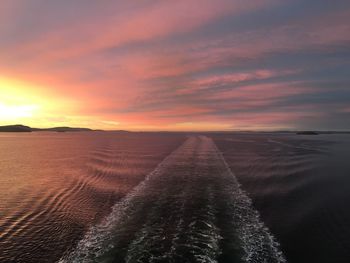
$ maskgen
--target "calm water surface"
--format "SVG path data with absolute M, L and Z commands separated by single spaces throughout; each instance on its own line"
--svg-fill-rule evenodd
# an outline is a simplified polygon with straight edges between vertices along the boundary
M 350 209 L 350 135 L 336 135 L 303 136 L 271 134 L 211 134 L 123 133 L 82 133 L 0 133 L 0 262 L 221 262 L 326 262 L 335 263 L 350 262 Z
M 54 262 L 60 259 L 63 253 L 74 246 L 88 228 L 110 213 L 111 206 L 141 181 L 150 172 L 176 147 L 184 140 L 183 136 L 177 136 L 146 134 L 81 133 L 2 133 L 0 137 L 0 262 Z
M 214 136 L 215 141 L 238 179 L 253 201 L 253 205 L 259 212 L 264 222 L 280 243 L 283 252 L 289 262 L 298 263 L 350 263 L 350 135 L 326 135 L 308 136 L 300 135 L 256 134 L 241 134 L 239 135 L 222 135 Z

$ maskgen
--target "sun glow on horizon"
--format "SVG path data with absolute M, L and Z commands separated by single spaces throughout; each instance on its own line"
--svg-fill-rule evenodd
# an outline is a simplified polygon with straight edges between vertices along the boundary
M 0 116 L 1 120 L 15 120 L 18 118 L 24 118 L 33 117 L 33 114 L 34 116 L 36 109 L 37 111 L 39 107 L 36 105 L 8 105 L 1 103 L 0 104 Z
M 77 101 L 73 99 L 65 97 L 60 97 L 55 94 L 50 94 L 45 86 L 34 85 L 20 80 L 7 78 L 0 75 L 0 125 L 6 125 L 21 124 L 39 128 L 43 128 L 60 126 L 83 127 L 97 129 L 119 129 L 120 122 L 113 119 L 101 116 L 85 114 L 83 110 L 87 107 L 83 101 Z
M 49 96 L 43 92 L 44 89 L 29 83 L 0 76 L 0 125 L 15 124 L 36 125 L 43 126 L 47 125 L 46 119 L 50 116 L 54 116 L 58 112 L 64 113 L 62 103 L 59 99 L 52 96 Z
M 237 123 L 237 125 L 223 122 L 210 120 L 206 121 L 197 121 L 158 122 L 146 119 L 147 113 L 137 118 L 129 118 L 122 114 L 97 114 L 90 110 L 91 101 L 79 100 L 70 97 L 60 96 L 54 93 L 50 93 L 50 89 L 46 86 L 35 85 L 31 83 L 20 80 L 0 76 L 0 125 L 6 125 L 21 124 L 39 128 L 55 127 L 60 126 L 83 127 L 95 129 L 112 130 L 151 131 L 228 131 L 242 126 L 245 123 Z M 254 126 L 249 126 L 249 129 L 258 129 L 262 127 Z M 105 106 L 101 103 L 101 107 Z

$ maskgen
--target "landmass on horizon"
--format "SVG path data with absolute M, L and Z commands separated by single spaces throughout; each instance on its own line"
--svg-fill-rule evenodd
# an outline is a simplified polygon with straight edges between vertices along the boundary
M 62 132 L 80 132 L 85 131 L 83 132 L 101 131 L 105 131 L 100 129 L 95 129 L 76 127 L 64 127 L 66 126 L 61 127 L 43 128 L 35 128 L 28 126 L 20 124 L 15 124 L 17 125 L 10 125 L 0 126 L 0 132 L 30 132 L 43 131 Z M 127 132 L 129 131 L 121 130 L 115 130 L 115 132 Z
M 53 131 L 57 132 L 76 131 L 93 131 L 93 130 L 88 128 L 68 127 L 63 127 L 43 128 L 34 128 L 20 124 L 15 124 L 17 125 L 10 125 L 0 126 L 0 132 L 24 132 L 43 131 Z
M 64 127 L 41 128 L 35 128 L 28 126 L 20 124 L 10 125 L 0 126 L 0 132 L 38 132 L 42 131 L 61 132 L 87 132 L 102 131 L 107 132 L 105 131 L 120 132 L 125 132 L 127 133 L 132 131 L 122 130 L 109 130 L 95 129 L 80 127 L 70 127 L 62 126 Z M 267 131 L 241 130 L 233 130 L 231 131 L 218 131 L 204 132 L 207 133 L 215 132 L 226 133 L 284 133 L 302 135 L 309 135 L 330 134 L 350 134 L 350 131 L 334 131 L 330 130 L 326 131 L 316 131 L 286 130 Z M 197 131 L 191 131 L 197 133 Z M 167 132 L 165 131 L 159 131 L 162 132 Z

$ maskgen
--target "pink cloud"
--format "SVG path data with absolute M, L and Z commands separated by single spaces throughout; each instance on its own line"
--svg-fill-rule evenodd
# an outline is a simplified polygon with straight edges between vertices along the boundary
M 262 114 L 245 113 L 238 116 L 233 111 L 246 111 L 272 107 L 276 102 L 296 96 L 321 91 L 316 88 L 307 88 L 301 81 L 289 80 L 273 83 L 279 78 L 291 79 L 305 69 L 288 69 L 288 60 L 282 69 L 274 69 L 268 62 L 268 57 L 271 53 L 290 52 L 306 49 L 315 49 L 350 42 L 349 10 L 291 18 L 282 23 L 271 26 L 242 27 L 238 30 L 227 30 L 226 18 L 237 18 L 238 23 L 240 17 L 251 12 L 283 5 L 280 1 L 235 1 L 227 0 L 215 1 L 205 0 L 201 1 L 189 0 L 169 1 L 165 0 L 152 3 L 144 1 L 136 3 L 132 1 L 123 3 L 112 2 L 106 6 L 99 5 L 99 10 L 89 10 L 82 7 L 81 12 L 69 17 L 62 13 L 63 18 L 53 22 L 49 13 L 40 20 L 25 14 L 25 8 L 17 2 L 2 2 L 0 14 L 0 33 L 9 37 L 8 42 L 0 40 L 0 70 L 3 75 L 15 79 L 22 79 L 38 85 L 41 95 L 68 96 L 79 103 L 78 113 L 100 116 L 104 115 L 125 123 L 135 122 L 164 124 L 175 120 L 179 122 L 195 117 L 200 121 L 221 119 L 228 122 L 233 115 L 236 121 L 251 123 L 255 121 L 276 123 L 287 118 L 301 118 L 302 113 L 273 112 Z M 219 20 L 224 26 L 205 34 L 207 28 L 215 27 Z M 254 66 L 243 64 L 241 60 L 255 62 Z M 27 20 L 34 23 L 35 27 L 23 25 Z M 173 118 L 167 121 L 166 116 Z M 346 108 L 341 112 L 348 112 Z
M 113 14 L 104 17 L 96 16 L 89 16 L 85 17 L 80 21 L 68 21 L 72 24 L 66 24 L 63 20 L 61 25 L 56 27 L 54 32 L 44 32 L 36 38 L 23 43 L 17 43 L 14 48 L 13 52 L 25 54 L 35 53 L 40 55 L 33 59 L 39 59 L 46 63 L 53 60 L 71 58 L 109 47 L 114 47 L 137 41 L 144 41 L 190 31 L 220 17 L 228 14 L 233 15 L 241 12 L 245 12 L 258 9 L 274 1 L 271 0 L 257 1 L 246 2 L 223 0 L 215 2 L 208 0 L 204 0 L 200 2 L 200 8 L 198 8 L 198 1 L 194 0 L 181 0 L 177 1 L 160 1 L 159 3 L 151 5 L 141 5 L 141 8 L 130 8 L 123 12 L 118 12 L 118 4 L 110 6 L 111 10 L 116 10 L 117 15 Z

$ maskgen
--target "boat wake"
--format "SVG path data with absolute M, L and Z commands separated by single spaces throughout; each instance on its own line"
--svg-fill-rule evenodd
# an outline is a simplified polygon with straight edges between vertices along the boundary
M 240 186 L 212 139 L 204 136 L 191 136 L 178 148 L 159 164 L 155 170 L 151 173 L 119 202 L 115 204 L 111 213 L 103 222 L 91 228 L 73 251 L 63 257 L 59 262 L 212 262 L 255 262 L 264 263 L 285 262 L 278 244 L 259 218 L 259 214 L 252 206 L 251 201 Z

